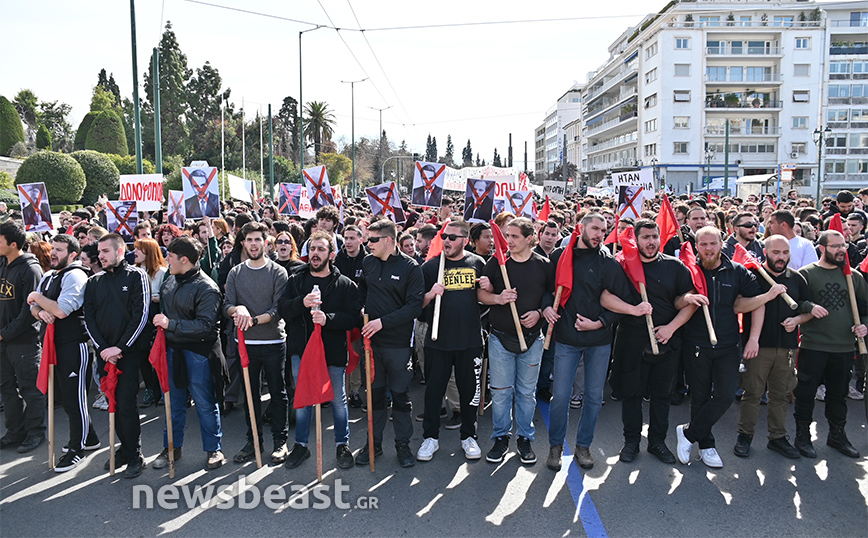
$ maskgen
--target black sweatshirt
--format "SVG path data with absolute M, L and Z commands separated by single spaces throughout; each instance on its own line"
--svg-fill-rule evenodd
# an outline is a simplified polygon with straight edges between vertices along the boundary
M 372 343 L 385 348 L 409 348 L 415 319 L 421 314 L 424 294 L 424 281 L 421 270 L 414 260 L 402 253 L 395 252 L 385 262 L 370 254 L 363 259 L 363 279 L 360 286 L 360 297 L 370 320 L 381 319 L 382 329 L 372 337 Z

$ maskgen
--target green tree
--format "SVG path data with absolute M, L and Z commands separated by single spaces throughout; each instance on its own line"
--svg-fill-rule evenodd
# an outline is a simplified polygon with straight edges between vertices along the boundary
M 39 106 L 41 113 L 42 122 L 48 130 L 51 135 L 52 145 L 55 150 L 65 152 L 69 152 L 73 150 L 73 143 L 74 137 L 71 125 L 68 120 L 68 116 L 71 111 L 71 105 L 57 101 L 51 102 L 41 102 Z
M 171 22 L 167 22 L 159 46 L 161 134 L 162 151 L 167 154 L 179 154 L 189 158 L 191 154 L 188 125 L 186 121 L 189 112 L 188 105 L 190 99 L 187 89 L 187 85 L 193 73 L 188 67 L 187 58 L 181 51 L 176 35 L 173 31 Z M 154 156 L 154 100 L 152 64 L 152 58 L 145 72 L 144 79 L 145 100 L 142 105 L 143 154 Z
M 121 101 L 120 90 L 113 76 L 113 73 L 107 77 L 106 75 L 106 71 L 103 67 L 98 74 L 98 81 L 97 86 L 114 96 L 113 108 L 120 107 Z
M 324 142 L 330 141 L 334 131 L 335 121 L 333 113 L 328 107 L 327 103 L 313 101 L 306 103 L 304 112 L 305 114 L 304 133 L 305 139 L 311 141 L 314 147 L 314 156 L 316 162 L 320 162 L 320 155 L 322 151 Z
M 213 68 L 207 61 L 202 68 L 196 69 L 195 75 L 191 77 L 186 87 L 188 114 L 186 118 L 189 134 L 189 150 L 196 153 L 190 157 L 200 158 L 200 152 L 205 151 L 205 158 L 212 159 L 219 156 L 219 144 L 209 144 L 209 130 L 219 127 L 221 115 L 221 98 L 228 100 L 232 91 L 228 89 L 221 93 L 222 80 L 217 69 Z
M 16 175 L 16 184 L 22 184 L 40 182 L 45 183 L 51 202 L 55 204 L 71 204 L 76 203 L 81 199 L 86 183 L 86 177 L 82 168 L 76 160 L 68 155 L 51 151 L 40 151 L 27 158 L 19 169 Z
M 84 150 L 85 148 L 85 144 L 87 137 L 87 135 L 94 120 L 100 112 L 90 112 L 84 116 L 76 132 L 73 146 L 75 151 Z
M 502 166 L 501 162 L 501 158 L 499 154 L 498 153 L 497 148 L 494 149 L 494 154 L 492 164 L 492 166 L 498 167 Z
M 105 153 L 112 153 L 121 155 L 125 155 L 129 154 L 126 136 L 123 124 L 119 117 L 115 112 L 106 110 L 98 113 L 93 122 L 88 132 L 85 142 L 85 149 L 89 149 Z
M 462 151 L 462 158 L 464 167 L 469 167 L 473 165 L 473 153 L 470 140 L 468 138 L 467 144 Z
M 37 149 L 45 149 L 52 150 L 52 141 L 50 133 L 44 124 L 40 124 L 37 131 L 36 140 L 36 145 Z
M 115 154 L 101 154 L 107 156 L 117 168 L 120 175 L 133 175 L 137 174 L 137 167 L 135 155 L 129 155 L 123 156 Z M 156 173 L 156 169 L 153 163 L 147 159 L 143 159 L 143 174 L 151 174 Z M 164 163 L 164 172 L 166 169 Z
M 115 95 L 100 86 L 94 86 L 90 108 L 91 112 L 99 112 L 107 110 L 118 112 L 120 110 L 115 100 Z
M 298 147 L 298 101 L 290 96 L 286 96 L 283 100 L 281 108 L 276 115 L 273 115 L 273 128 L 275 155 L 283 156 L 297 163 L 299 158 Z
M 29 89 L 24 89 L 19 91 L 15 97 L 13 102 L 18 113 L 22 119 L 28 126 L 28 131 L 32 133 L 37 127 L 40 120 L 40 115 L 38 107 L 38 99 L 33 91 Z
M 451 167 L 455 166 L 454 165 L 454 146 L 452 140 L 450 133 L 447 137 L 446 149 L 444 163 Z
M 300 182 L 301 173 L 296 164 L 287 158 L 279 155 L 275 155 L 274 162 L 274 180 L 275 184 L 282 182 L 290 183 L 291 182 Z
M 322 153 L 318 162 L 320 164 L 325 165 L 329 179 L 330 185 L 342 185 L 347 177 L 351 174 L 352 166 L 352 160 L 340 153 Z
M 15 107 L 9 100 L 0 95 L 0 155 L 8 156 L 13 146 L 18 142 L 24 142 L 25 138 L 21 119 Z
M 86 185 L 81 197 L 81 202 L 87 205 L 94 203 L 102 193 L 107 193 L 110 199 L 115 199 L 119 192 L 119 170 L 109 155 L 89 150 L 73 152 L 70 156 L 78 162 L 85 174 L 86 180 Z

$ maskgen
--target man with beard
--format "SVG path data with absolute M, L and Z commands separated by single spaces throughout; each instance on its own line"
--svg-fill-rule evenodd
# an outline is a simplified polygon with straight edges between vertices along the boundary
M 717 345 L 711 343 L 703 313 L 697 311 L 685 327 L 684 346 L 693 350 L 693 356 L 685 362 L 691 399 L 691 421 L 677 427 L 677 457 L 682 464 L 689 463 L 693 444 L 698 443 L 702 461 L 709 467 L 720 468 L 723 464 L 715 447 L 715 440 L 711 432 L 712 428 L 734 401 L 738 378 L 738 369 L 741 358 L 741 344 L 737 313 L 753 311 L 787 290 L 783 283 L 772 286 L 768 292 L 762 293 L 754 275 L 743 266 L 722 255 L 720 232 L 717 228 L 707 226 L 696 231 L 697 256 L 708 287 L 708 297 L 700 296 L 698 302 L 708 304 L 717 339 Z
M 827 230 L 820 235 L 818 242 L 821 259 L 799 270 L 808 283 L 809 293 L 800 306 L 801 313 L 809 313 L 816 318 L 801 327 L 801 340 L 799 346 L 798 384 L 795 390 L 795 416 L 797 427 L 795 446 L 803 456 L 810 458 L 818 457 L 811 443 L 810 426 L 813 420 L 814 394 L 823 378 L 826 386 L 825 414 L 829 424 L 827 445 L 852 458 L 859 458 L 860 454 L 848 440 L 845 430 L 847 410 L 846 400 L 850 375 L 854 363 L 855 343 L 854 336 L 864 338 L 868 332 L 866 325 L 868 318 L 862 310 L 861 324 L 854 324 L 843 267 L 846 262 L 847 241 L 840 232 Z M 853 271 L 853 284 L 857 302 L 864 305 L 868 299 L 868 287 L 859 272 Z
M 224 310 L 225 315 L 232 318 L 237 329 L 244 330 L 248 356 L 254 412 L 257 422 L 261 421 L 260 375 L 264 372 L 270 396 L 271 425 L 274 447 L 271 457 L 272 464 L 284 463 L 288 454 L 286 444 L 288 403 L 284 373 L 286 357 L 286 337 L 283 320 L 278 314 L 278 303 L 287 283 L 287 271 L 264 255 L 267 229 L 263 223 L 249 222 L 240 230 L 244 237 L 243 246 L 247 261 L 234 266 L 227 277 Z M 254 442 L 262 443 L 261 438 L 254 441 L 249 413 L 244 413 L 248 427 L 246 444 L 234 457 L 234 462 L 243 463 L 255 454 Z M 261 424 L 257 424 L 261 436 Z
M 340 468 L 345 469 L 354 466 L 354 459 L 348 445 L 350 435 L 345 384 L 347 360 L 347 342 L 346 333 L 359 325 L 359 316 L 361 309 L 355 284 L 348 277 L 341 274 L 332 264 L 335 254 L 332 238 L 326 231 L 316 231 L 308 242 L 310 262 L 293 273 L 289 279 L 279 303 L 280 314 L 289 329 L 287 343 L 293 376 L 297 380 L 305 348 L 314 330 L 314 325 L 320 325 L 326 361 L 333 391 L 332 408 L 337 461 Z M 308 446 L 313 406 L 309 406 L 296 410 L 296 423 L 295 444 L 286 461 L 286 468 L 296 468 L 311 455 Z M 315 285 L 319 287 L 318 294 L 313 291 Z
M 741 244 L 748 252 L 752 254 L 761 262 L 765 261 L 765 256 L 763 251 L 764 247 L 762 241 L 756 239 L 758 224 L 756 217 L 752 213 L 742 212 L 737 215 L 733 220 L 734 232 L 726 241 L 723 247 L 723 253 L 727 256 L 731 258 L 734 252 L 737 243 Z
M 691 243 L 695 251 L 696 233 L 700 228 L 707 226 L 708 215 L 705 209 L 699 206 L 696 206 L 689 209 L 687 213 L 686 228 L 681 228 L 684 232 L 684 240 Z M 671 239 L 664 248 L 664 253 L 668 255 L 675 255 L 676 251 L 680 249 L 680 244 L 677 236 Z
M 88 338 L 84 326 L 82 309 L 86 284 L 91 272 L 77 258 L 80 248 L 76 239 L 69 235 L 61 234 L 53 237 L 50 258 L 52 270 L 45 274 L 36 290 L 30 293 L 27 300 L 31 307 L 31 314 L 39 320 L 55 326 L 55 342 L 57 358 L 56 375 L 59 382 L 62 403 L 69 420 L 70 441 L 64 447 L 64 455 L 55 467 L 55 472 L 65 472 L 74 468 L 80 463 L 85 450 L 94 450 L 101 445 L 90 420 L 87 405 L 87 392 L 92 376 L 90 355 L 86 343 Z
M 701 302 L 693 291 L 693 285 L 689 271 L 679 259 L 660 253 L 659 227 L 653 220 L 641 219 L 634 226 L 638 250 L 647 284 L 648 302 L 641 302 L 641 295 L 634 287 L 627 303 L 605 290 L 601 298 L 603 306 L 617 313 L 625 314 L 618 326 L 614 347 L 612 380 L 617 379 L 618 391 L 622 398 L 622 418 L 625 442 L 620 454 L 620 461 L 631 463 L 639 452 L 642 427 L 642 397 L 650 393 L 648 451 L 666 464 L 675 463 L 675 457 L 665 444 L 669 421 L 670 398 L 682 349 L 682 336 L 680 328 L 688 322 Z M 656 356 L 651 353 L 644 314 L 651 314 L 659 352 Z
M 744 353 L 745 372 L 742 381 L 744 392 L 741 400 L 737 442 L 733 450 L 736 456 L 747 457 L 754 434 L 762 396 L 768 386 L 768 449 L 773 450 L 788 458 L 799 458 L 799 452 L 788 442 L 786 425 L 787 395 L 795 385 L 795 362 L 799 325 L 811 319 L 809 314 L 794 315 L 781 296 L 753 312 L 744 314 L 743 324 L 746 336 L 749 328 L 750 336 L 745 338 Z M 762 265 L 775 282 L 786 286 L 788 295 L 796 302 L 804 300 L 808 294 L 807 283 L 801 275 L 787 266 L 789 259 L 789 242 L 783 235 L 772 235 L 765 242 L 766 262 Z M 767 291 L 771 286 L 764 278 L 757 278 L 762 291 Z
M 571 394 L 579 363 L 584 362 L 585 380 L 585 396 L 576 438 L 575 457 L 580 467 L 590 469 L 595 464 L 590 449 L 598 416 L 603 402 L 603 392 L 613 335 L 612 325 L 619 317 L 600 305 L 600 296 L 605 288 L 618 297 L 628 297 L 631 292 L 624 272 L 606 248 L 600 248 L 607 231 L 606 219 L 600 213 L 591 213 L 582 218 L 583 231 L 572 252 L 559 249 L 552 255 L 552 264 L 556 268 L 561 255 L 573 256 L 572 292 L 565 306 L 557 312 L 551 306 L 544 309 L 544 316 L 549 324 L 556 323 L 554 335 L 557 342 L 553 372 L 554 381 L 551 400 L 549 438 L 550 448 L 546 463 L 547 467 L 559 471 L 567 429 Z

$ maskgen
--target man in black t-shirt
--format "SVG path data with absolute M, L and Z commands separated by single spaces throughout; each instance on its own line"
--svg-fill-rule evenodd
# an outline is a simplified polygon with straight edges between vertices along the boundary
M 518 451 L 522 464 L 533 464 L 537 460 L 530 443 L 534 440 L 533 418 L 536 405 L 535 393 L 543 350 L 545 321 L 542 316 L 543 309 L 552 305 L 552 293 L 554 289 L 554 267 L 548 259 L 532 251 L 534 240 L 533 222 L 524 217 L 518 217 L 508 224 L 506 234 L 509 251 L 506 267 L 512 289 L 506 289 L 502 272 L 497 259 L 493 258 L 486 263 L 482 274 L 490 279 L 492 290 L 481 288 L 478 294 L 480 302 L 490 305 L 491 334 L 489 344 L 494 446 L 487 454 L 486 460 L 492 463 L 501 463 L 507 451 L 513 420 L 513 399 L 515 403 L 515 417 Z M 519 314 L 527 350 L 521 351 L 510 303 L 514 303 Z
M 425 375 L 426 383 L 423 425 L 423 442 L 417 453 L 417 461 L 430 461 L 439 447 L 440 408 L 453 369 L 459 396 L 461 416 L 461 444 L 467 459 L 480 459 L 481 451 L 476 440 L 476 422 L 477 406 L 473 404 L 477 389 L 476 360 L 481 357 L 482 345 L 481 327 L 476 292 L 477 281 L 484 265 L 482 258 L 464 250 L 469 238 L 469 226 L 463 220 L 457 219 L 450 222 L 441 235 L 446 259 L 442 284 L 438 283 L 439 255 L 422 264 L 426 292 L 423 299 L 423 316 L 428 325 L 425 337 Z M 441 296 L 438 336 L 437 340 L 432 339 L 434 309 L 437 296 Z

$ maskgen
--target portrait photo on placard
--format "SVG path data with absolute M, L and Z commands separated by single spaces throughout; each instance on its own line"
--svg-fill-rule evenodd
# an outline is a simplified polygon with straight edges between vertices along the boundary
M 206 217 L 220 218 L 220 200 L 217 176 L 218 169 L 214 167 L 186 167 L 181 170 L 186 213 L 186 218 L 196 220 Z
M 389 218 L 397 224 L 406 222 L 406 218 L 395 182 L 388 182 L 365 189 L 371 209 L 372 215 L 381 214 Z
M 477 178 L 469 178 L 467 181 L 465 197 L 464 219 L 469 222 L 487 222 L 493 217 L 495 193 L 494 189 L 496 181 Z
M 17 188 L 22 215 L 26 231 L 31 232 L 41 232 L 53 229 L 52 219 L 47 191 L 43 182 L 22 184 L 17 185 Z
M 107 229 L 109 233 L 116 233 L 122 236 L 126 243 L 133 243 L 135 239 L 133 231 L 138 223 L 138 215 L 135 201 L 108 201 L 106 204 L 106 219 Z
M 413 188 L 411 198 L 411 204 L 417 206 L 433 208 L 439 208 L 442 202 L 446 165 L 437 163 L 431 163 L 415 161 Z

